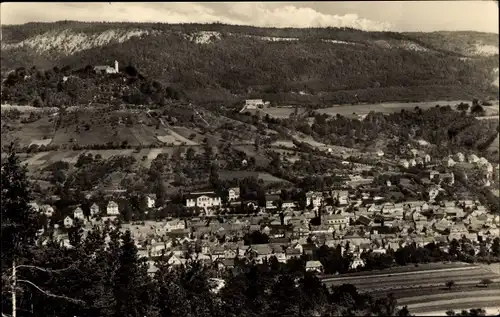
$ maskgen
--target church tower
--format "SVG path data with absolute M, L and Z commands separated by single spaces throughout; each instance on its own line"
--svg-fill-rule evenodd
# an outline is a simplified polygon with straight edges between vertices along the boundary
M 114 69 L 115 67 L 115 72 L 118 73 L 119 71 L 119 66 L 118 61 L 115 60 Z

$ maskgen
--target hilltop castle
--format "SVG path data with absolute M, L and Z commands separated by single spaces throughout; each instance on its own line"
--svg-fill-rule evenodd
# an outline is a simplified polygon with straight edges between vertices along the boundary
M 96 66 L 95 65 L 94 70 L 96 73 L 105 74 L 114 74 L 119 72 L 119 66 L 118 61 L 115 60 L 114 64 L 114 68 L 110 66 L 104 65 L 106 66 Z

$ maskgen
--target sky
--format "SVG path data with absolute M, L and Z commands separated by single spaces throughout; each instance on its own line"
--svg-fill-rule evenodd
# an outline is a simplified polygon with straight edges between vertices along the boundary
M 420 31 L 424 32 L 439 31 L 474 31 L 498 33 L 498 2 L 491 0 L 477 0 L 473 1 L 387 1 L 317 2 L 313 1 L 303 2 L 179 2 L 162 3 L 158 2 L 125 3 L 115 2 L 96 2 L 92 3 L 76 2 L 1 3 L 1 24 L 21 24 L 29 22 L 51 22 L 63 20 L 92 21 L 104 21 L 184 23 L 205 23 L 218 22 L 230 24 L 251 25 L 265 27 L 350 27 L 370 31 Z

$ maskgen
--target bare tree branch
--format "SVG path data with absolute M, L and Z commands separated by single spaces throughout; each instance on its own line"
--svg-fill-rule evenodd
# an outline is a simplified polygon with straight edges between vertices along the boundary
M 82 300 L 54 294 L 48 292 L 42 289 L 38 286 L 30 281 L 21 279 L 18 279 L 17 282 L 23 282 L 28 284 L 34 287 L 44 294 L 45 295 L 51 297 L 63 299 L 74 303 L 80 304 L 84 304 L 85 302 Z
M 72 268 L 75 268 L 75 265 L 73 264 L 69 266 L 69 267 L 61 269 L 52 269 L 44 268 L 32 265 L 20 265 L 16 266 L 16 269 L 21 268 L 29 268 L 38 270 L 43 272 L 52 273 L 58 273 L 64 271 L 66 271 Z M 4 271 L 10 271 L 13 269 L 11 268 L 8 269 Z

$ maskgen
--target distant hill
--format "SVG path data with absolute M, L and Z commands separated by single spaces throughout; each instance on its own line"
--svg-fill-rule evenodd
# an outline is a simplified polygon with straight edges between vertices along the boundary
M 19 67 L 45 69 L 68 67 L 72 69 L 84 68 L 88 65 L 112 65 L 116 59 L 122 67 L 132 65 L 148 78 L 159 82 L 164 87 L 170 87 L 192 101 L 200 102 L 217 101 L 234 101 L 239 98 L 257 97 L 276 102 L 304 102 L 316 104 L 391 101 L 454 100 L 498 97 L 498 71 L 498 35 L 473 32 L 398 33 L 390 32 L 368 32 L 347 28 L 333 28 L 285 29 L 208 24 L 90 23 L 64 21 L 53 23 L 32 23 L 16 26 L 3 26 L 1 66 L 3 75 Z M 24 83 L 17 83 L 19 90 Z M 29 98 L 37 98 L 35 93 Z

